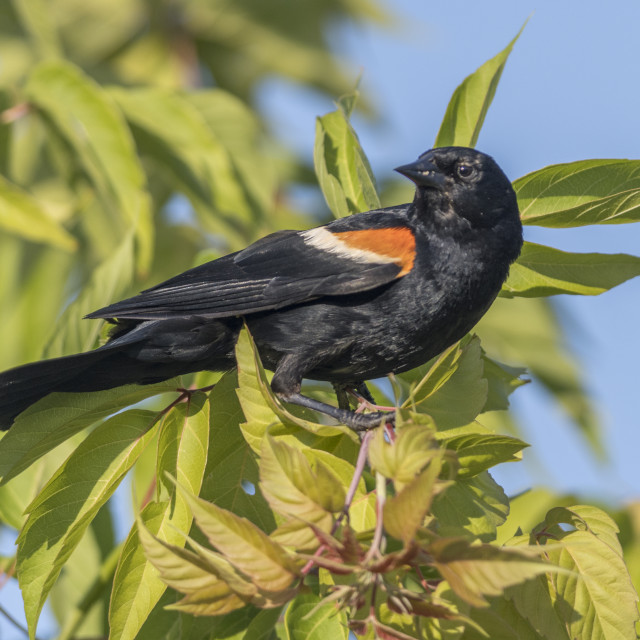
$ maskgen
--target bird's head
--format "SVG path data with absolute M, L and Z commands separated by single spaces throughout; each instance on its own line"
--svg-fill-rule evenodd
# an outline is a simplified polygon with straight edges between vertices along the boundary
M 484 228 L 492 228 L 508 220 L 519 223 L 519 216 L 516 197 L 509 180 L 494 160 L 489 156 L 474 149 L 463 147 L 441 147 L 424 152 L 415 162 L 396 168 L 398 172 L 412 180 L 416 185 L 415 210 L 418 216 L 432 216 L 438 219 L 433 221 L 440 226 Z

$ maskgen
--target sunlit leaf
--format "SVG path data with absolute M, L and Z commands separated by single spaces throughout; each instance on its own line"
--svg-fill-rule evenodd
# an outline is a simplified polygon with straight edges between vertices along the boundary
M 554 567 L 540 559 L 542 552 L 535 548 L 501 548 L 486 544 L 480 545 L 470 545 L 466 540 L 442 539 L 432 543 L 428 549 L 434 560 L 434 565 L 458 596 L 473 606 L 488 606 L 485 596 L 500 595 L 508 587 L 538 575 L 552 571 Z
M 238 377 L 234 371 L 224 375 L 210 394 L 210 401 L 213 408 L 211 412 L 210 439 L 209 452 L 201 496 L 206 499 L 241 516 L 247 517 L 255 524 L 265 531 L 271 531 L 275 526 L 274 516 L 258 487 L 259 475 L 255 455 L 242 434 L 239 425 L 245 418 L 236 393 Z M 252 496 L 246 491 L 250 485 L 255 491 Z
M 130 385 L 100 392 L 51 394 L 28 409 L 20 415 L 9 432 L 4 436 L 0 450 L 0 472 L 1 482 L 6 482 L 73 435 L 99 420 L 114 413 L 122 408 L 158 394 L 175 391 L 175 380 L 153 385 Z
M 593 224 L 610 224 L 634 222 L 640 220 L 640 160 L 598 159 L 549 166 L 526 175 L 514 182 L 523 223 L 557 228 L 572 227 Z
M 497 527 L 505 522 L 509 509 L 509 501 L 502 488 L 496 483 L 488 472 L 483 472 L 478 475 L 468 479 L 462 479 L 457 481 L 436 497 L 432 506 L 432 512 L 438 522 L 440 535 L 452 537 L 461 536 L 472 538 L 478 538 L 484 542 L 489 542 L 495 540 Z
M 251 224 L 253 216 L 252 208 L 227 151 L 215 135 L 200 112 L 185 96 L 155 86 L 135 89 L 111 89 L 110 94 L 116 101 L 133 127 L 133 131 L 142 152 L 152 155 L 175 181 L 177 187 L 187 195 L 200 215 L 204 225 L 214 232 L 223 234 L 232 242 L 232 246 L 239 248 L 244 238 L 238 234 L 238 223 Z
M 499 410 L 505 410 L 509 408 L 509 396 L 519 387 L 530 381 L 526 378 L 527 370 L 522 367 L 515 367 L 509 366 L 490 358 L 485 354 L 483 358 L 483 373 L 488 383 L 488 395 L 487 400 L 483 408 L 483 412 Z
M 463 478 L 474 476 L 500 463 L 520 460 L 519 452 L 529 445 L 521 440 L 508 436 L 493 434 L 476 433 L 459 435 L 440 441 L 441 445 L 456 452 L 459 465 L 458 477 Z
M 4 178 L 0 175 L 0 227 L 6 231 L 20 236 L 28 240 L 48 244 L 69 251 L 75 250 L 77 246 L 75 238 L 58 222 L 47 213 L 34 198 Z
M 383 519 L 385 530 L 395 538 L 403 541 L 406 546 L 413 540 L 416 533 L 421 526 L 430 508 L 434 493 L 434 487 L 442 466 L 442 454 L 438 457 L 432 459 L 427 468 L 406 485 L 394 496 L 387 499 L 383 508 Z
M 448 349 L 436 359 L 408 373 L 398 375 L 399 379 L 408 383 L 411 390 L 403 406 L 415 406 L 419 412 L 428 414 L 436 423 L 439 430 L 448 429 L 469 423 L 477 416 L 486 404 L 488 393 L 488 383 L 483 374 L 484 368 L 480 340 L 476 336 L 466 338 Z
M 209 441 L 210 401 L 204 393 L 196 392 L 188 397 L 187 401 L 176 406 L 165 421 L 159 437 L 157 467 L 158 482 L 165 484 L 171 492 L 175 486 L 166 477 L 167 473 L 176 478 L 179 484 L 187 488 L 195 495 L 199 494 L 206 465 Z
M 42 57 L 53 57 L 58 56 L 62 53 L 62 49 L 58 34 L 56 31 L 54 22 L 50 13 L 47 9 L 47 3 L 43 0 L 13 0 L 13 4 L 23 26 L 30 36 Z
M 163 423 L 159 439 L 158 452 L 158 469 L 160 478 L 164 479 L 164 473 L 168 472 L 178 476 L 183 484 L 195 493 L 199 491 L 205 467 L 208 441 L 209 404 L 204 394 L 194 394 L 187 403 L 182 403 L 173 409 Z M 166 588 L 157 578 L 157 573 L 140 548 L 135 526 L 125 544 L 114 582 L 110 608 L 110 625 L 112 634 L 120 638 L 134 638 Z M 170 501 L 163 501 L 150 505 L 143 510 L 141 518 L 159 539 L 171 544 L 183 546 L 193 518 L 182 496 L 178 494 Z
M 27 96 L 37 108 L 42 110 L 76 153 L 83 167 L 100 196 L 101 202 L 112 218 L 112 224 L 121 221 L 123 234 L 131 227 L 135 228 L 138 247 L 138 265 L 145 272 L 149 267 L 152 256 L 153 228 L 151 223 L 150 202 L 145 183 L 145 177 L 135 151 L 132 138 L 122 115 L 101 87 L 70 63 L 61 60 L 41 63 L 31 73 L 26 88 Z
M 160 539 L 149 530 L 143 521 L 138 521 L 138 535 L 146 556 L 165 583 L 186 596 L 170 607 L 198 615 L 216 615 L 225 614 L 246 605 L 250 597 L 242 597 L 217 575 L 213 567 L 194 552 L 178 547 Z M 246 582 L 246 587 L 250 592 L 253 585 Z M 229 566 L 227 571 L 232 572 L 233 568 Z M 235 580 L 242 580 L 238 575 Z M 135 637 L 128 634 L 124 637 Z
M 287 608 L 284 620 L 287 640 L 325 640 L 331 638 L 331 640 L 347 640 L 349 636 L 345 611 L 339 611 L 331 604 L 322 604 L 320 598 L 313 594 L 301 594 L 296 597 Z
M 523 363 L 526 367 L 570 416 L 598 453 L 602 453 L 597 411 L 586 389 L 581 368 L 568 348 L 559 314 L 547 300 L 536 298 L 514 298 L 509 300 L 498 298 L 476 328 L 488 353 L 500 357 L 502 361 Z
M 260 588 L 270 591 L 283 591 L 287 589 L 297 574 L 298 569 L 282 547 L 272 540 L 251 522 L 192 495 L 181 489 L 191 508 L 196 522 L 211 544 L 219 550 L 238 569 L 253 579 L 254 584 Z
M 634 627 L 638 619 L 638 598 L 626 569 L 617 535 L 618 527 L 609 516 L 595 507 L 578 505 L 567 507 L 557 507 L 550 510 L 542 523 L 533 529 L 531 540 L 538 541 L 551 563 L 566 571 L 550 574 L 548 585 L 543 582 L 531 584 L 528 589 L 518 588 L 509 592 L 519 610 L 537 626 L 546 624 L 540 617 L 546 614 L 547 624 L 557 618 L 568 633 L 569 637 L 617 639 L 636 637 Z M 518 536 L 508 543 L 519 547 L 529 541 L 524 536 Z M 550 599 L 553 609 L 549 614 L 549 606 L 546 593 Z
M 549 510 L 544 519 L 545 525 L 564 524 L 570 525 L 578 530 L 588 531 L 601 540 L 622 557 L 622 549 L 618 538 L 619 528 L 613 519 L 601 509 L 590 505 L 574 505 L 565 507 L 558 506 Z
M 638 618 L 637 603 L 638 599 L 621 556 L 609 546 L 588 531 L 573 531 L 562 537 L 563 549 L 547 553 L 551 562 L 572 572 L 553 576 L 553 588 L 559 598 L 567 604 L 562 608 L 564 623 L 570 628 L 570 637 L 599 638 L 621 638 L 636 640 L 635 625 Z
M 113 493 L 153 433 L 152 428 L 156 421 L 156 414 L 148 411 L 132 410 L 118 415 L 98 427 L 73 453 L 28 508 L 29 517 L 18 539 L 18 570 L 29 627 L 34 628 L 45 600 L 62 567 L 98 510 Z
M 58 322 L 45 350 L 45 357 L 51 358 L 89 350 L 95 346 L 104 321 L 84 319 L 85 315 L 115 301 L 125 293 L 133 279 L 133 266 L 134 262 L 132 238 L 129 234 L 111 256 L 95 268 L 88 282 L 77 297 L 65 310 Z
M 317 459 L 313 468 L 303 453 L 298 449 L 278 441 L 267 435 L 263 442 L 260 463 L 261 490 L 273 509 L 283 514 L 294 516 L 313 523 L 328 531 L 332 522 L 331 513 L 341 510 L 345 501 L 345 494 L 343 486 L 339 479 L 321 462 Z
M 400 483 L 409 483 L 418 475 L 427 464 L 440 457 L 441 453 L 436 444 L 433 433 L 420 425 L 416 425 L 400 429 L 394 442 L 390 443 L 385 440 L 383 428 L 378 429 L 371 443 L 369 451 L 369 460 L 372 467 L 386 477 Z
M 626 254 L 569 253 L 549 247 L 525 242 L 519 260 L 511 266 L 508 279 L 503 286 L 502 295 L 531 297 L 557 295 L 562 293 L 581 295 L 598 295 L 640 274 L 640 257 Z
M 314 153 L 314 163 L 320 186 L 328 205 L 335 217 L 342 217 L 350 214 L 380 208 L 380 203 L 376 189 L 375 180 L 367 159 L 361 148 L 356 134 L 351 126 L 345 109 L 339 106 L 337 110 L 318 118 L 316 122 L 316 139 Z
M 61 627 L 60 635 L 61 639 L 90 634 L 104 635 L 108 633 L 107 613 L 109 604 L 109 592 L 121 547 L 115 544 L 113 521 L 108 503 L 99 510 L 70 556 L 65 563 L 64 568 L 50 592 L 48 603 Z M 96 567 L 96 571 L 87 571 L 87 567 Z
M 467 77 L 455 91 L 450 101 L 435 142 L 434 147 L 451 146 L 459 146 L 474 147 L 476 143 L 487 113 L 492 102 L 505 65 L 510 54 L 526 23 L 525 23 L 513 40 L 498 54 L 486 62 L 472 74 Z

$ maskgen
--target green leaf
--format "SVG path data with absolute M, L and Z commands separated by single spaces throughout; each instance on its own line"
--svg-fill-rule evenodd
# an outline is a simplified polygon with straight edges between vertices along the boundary
M 247 441 L 256 453 L 260 452 L 262 440 L 268 429 L 271 436 L 290 435 L 305 437 L 304 431 L 319 436 L 328 436 L 347 435 L 354 440 L 359 440 L 354 432 L 346 427 L 324 425 L 300 418 L 289 412 L 273 394 L 256 348 L 248 329 L 244 327 L 240 333 L 236 345 L 236 358 L 238 373 L 238 396 L 247 420 L 241 427 Z
M 533 530 L 532 538 L 542 543 L 550 539 L 552 547 L 542 546 L 551 563 L 567 571 L 550 576 L 550 591 L 555 610 L 572 638 L 636 639 L 635 624 L 638 619 L 638 598 L 625 565 L 617 535 L 617 525 L 607 514 L 594 507 L 577 505 L 570 507 L 558 507 L 550 510 L 544 521 Z M 567 530 L 566 524 L 576 529 Z
M 239 570 L 251 577 L 256 586 L 267 591 L 278 592 L 286 591 L 298 573 L 297 567 L 281 546 L 272 540 L 251 522 L 192 495 L 180 488 L 191 508 L 196 522 L 211 544 L 215 547 Z
M 246 421 L 241 428 L 245 438 L 253 450 L 259 454 L 262 442 L 268 428 L 276 425 L 280 422 L 273 408 L 265 400 L 262 390 L 267 388 L 266 376 L 260 362 L 253 342 L 246 327 L 240 333 L 236 345 L 235 351 L 238 374 L 238 386 L 237 393 Z
M 110 257 L 95 268 L 89 280 L 76 299 L 65 310 L 58 322 L 45 350 L 45 357 L 51 358 L 89 350 L 96 345 L 104 321 L 84 319 L 85 315 L 120 298 L 130 286 L 133 279 L 133 244 L 132 237 L 128 235 Z
M 321 598 L 313 594 L 299 594 L 291 603 L 286 610 L 284 621 L 287 640 L 348 640 L 349 634 L 346 612 L 337 610 L 333 604 L 322 604 Z
M 525 623 L 537 633 L 536 638 L 552 638 L 560 640 L 570 640 L 567 627 L 557 608 L 556 595 L 553 591 L 548 575 L 543 575 L 506 589 L 504 598 L 495 599 L 491 603 L 491 609 L 498 613 L 505 610 L 510 612 L 510 618 L 514 621 L 511 626 L 519 628 Z M 508 541 L 508 546 L 519 547 L 523 546 L 528 547 L 530 540 L 529 536 L 520 535 Z M 482 621 L 475 615 L 474 617 L 482 626 Z
M 121 108 L 132 126 L 138 145 L 160 164 L 192 202 L 204 225 L 213 232 L 223 234 L 232 241 L 232 246 L 241 245 L 244 239 L 238 232 L 239 220 L 249 227 L 253 219 L 252 207 L 227 151 L 216 136 L 199 110 L 189 101 L 188 97 L 157 87 L 146 87 L 134 89 L 111 89 L 110 94 Z
M 189 396 L 186 402 L 178 405 L 172 409 L 164 423 L 159 437 L 158 446 L 157 472 L 158 482 L 164 484 L 172 493 L 175 485 L 167 480 L 166 473 L 176 478 L 179 484 L 189 489 L 193 494 L 198 495 L 201 487 L 207 459 L 209 440 L 210 404 L 206 393 L 195 392 Z M 176 509 L 180 499 L 176 495 Z
M 238 378 L 236 372 L 229 372 L 222 377 L 210 394 L 210 401 L 214 409 L 211 414 L 209 453 L 201 495 L 205 499 L 231 511 L 237 515 L 246 517 L 264 531 L 271 531 L 275 526 L 274 516 L 258 487 L 259 473 L 254 453 L 243 436 L 239 424 L 244 418 L 236 392 Z M 255 495 L 250 495 L 245 491 L 243 483 L 251 483 L 255 489 Z
M 357 136 L 351 125 L 345 108 L 340 105 L 337 110 L 316 119 L 316 139 L 314 151 L 314 164 L 320 186 L 328 206 L 336 218 L 381 207 L 372 170 L 358 140 Z
M 349 513 L 349 523 L 355 531 L 360 532 L 372 529 L 375 524 L 375 496 L 374 492 L 368 493 L 364 480 L 360 478 Z M 334 454 L 318 449 L 311 450 L 304 448 L 303 453 L 308 456 L 323 462 L 340 480 L 344 491 L 344 487 L 348 487 L 353 479 L 355 471 L 354 465 L 340 457 L 341 451 Z M 326 438 L 321 441 L 326 443 Z
M 509 515 L 506 521 L 498 530 L 497 544 L 504 544 L 509 542 L 521 531 L 529 532 L 544 519 L 546 513 L 553 507 L 564 504 L 568 505 L 573 502 L 570 496 L 558 496 L 545 489 L 533 488 L 510 499 Z
M 467 479 L 458 480 L 435 498 L 432 507 L 432 514 L 437 518 L 439 535 L 447 537 L 453 537 L 462 536 L 473 539 L 478 538 L 484 542 L 489 542 L 495 540 L 497 527 L 505 522 L 509 509 L 509 501 L 502 488 L 496 483 L 488 472 L 483 472 L 477 476 Z
M 456 89 L 450 101 L 433 147 L 456 146 L 474 147 L 476 143 L 487 113 L 492 102 L 506 62 L 516 42 L 526 25 L 526 22 L 512 41 L 498 54 L 486 62 L 472 74 L 467 77 Z
M 606 513 L 599 508 L 588 505 L 576 505 L 568 507 L 555 507 L 549 510 L 545 517 L 543 529 L 556 524 L 565 524 L 570 525 L 580 531 L 589 531 L 622 557 L 622 549 L 618 539 L 619 528 L 613 519 Z
M 477 433 L 461 434 L 451 438 L 445 438 L 440 441 L 441 446 L 456 452 L 460 467 L 458 473 L 458 478 L 466 478 L 474 476 L 500 463 L 521 460 L 519 452 L 530 445 L 514 437 L 493 434 Z
M 137 533 L 146 558 L 154 566 L 151 570 L 152 586 L 158 581 L 158 573 L 163 582 L 186 596 L 177 603 L 170 605 L 171 608 L 197 615 L 216 615 L 225 614 L 245 606 L 250 599 L 251 591 L 256 592 L 256 588 L 236 574 L 235 583 L 244 582 L 249 593 L 243 598 L 223 579 L 217 573 L 213 567 L 194 552 L 186 550 L 157 537 L 141 517 L 137 524 Z M 115 637 L 122 638 L 136 638 L 137 628 L 117 630 Z M 135 611 L 136 627 L 139 627 L 146 617 L 143 612 Z M 146 509 L 151 516 L 160 507 L 159 503 Z M 234 570 L 229 564 L 227 571 L 230 575 Z M 124 609 L 126 601 L 120 597 Z M 164 591 L 165 587 L 162 583 L 160 590 Z M 141 599 L 134 597 L 133 602 Z M 117 613 L 112 610 L 112 616 Z M 140 581 L 141 586 L 146 583 Z
M 636 640 L 635 623 L 638 619 L 637 603 L 638 599 L 621 556 L 609 546 L 587 531 L 573 531 L 562 538 L 563 550 L 548 553 L 550 562 L 571 572 L 566 574 L 559 574 L 553 578 L 553 587 L 559 600 L 563 602 L 562 617 L 569 630 L 570 637 Z
M 0 227 L 9 233 L 13 233 L 31 241 L 43 243 L 68 251 L 74 251 L 77 247 L 77 241 L 64 227 L 46 212 L 36 200 L 17 186 L 0 176 Z
M 570 253 L 542 245 L 525 242 L 520 258 L 511 267 L 508 279 L 503 286 L 502 294 L 509 296 L 539 297 L 565 293 L 579 295 L 598 295 L 640 274 L 640 257 L 624 254 Z
M 199 492 L 205 467 L 208 442 L 209 412 L 209 402 L 204 394 L 196 393 L 189 398 L 188 402 L 180 404 L 173 408 L 163 423 L 158 443 L 158 478 L 164 480 L 165 471 L 177 475 L 182 483 L 195 493 Z M 120 638 L 134 638 L 164 592 L 166 586 L 157 578 L 157 572 L 146 558 L 138 542 L 137 530 L 134 526 L 126 542 L 114 581 L 110 607 L 110 625 L 112 636 Z M 181 494 L 175 494 L 171 500 L 150 504 L 141 513 L 142 519 L 158 538 L 171 544 L 183 546 L 192 521 L 191 511 Z M 174 487 L 171 483 L 170 488 L 173 493 Z
M 483 356 L 483 373 L 488 382 L 488 394 L 487 401 L 483 408 L 483 412 L 499 410 L 506 410 L 510 407 L 509 400 L 509 396 L 519 387 L 530 382 L 522 377 L 527 374 L 527 370 L 522 367 L 512 367 L 490 358 L 485 353 Z
M 499 356 L 502 361 L 523 363 L 552 396 L 571 417 L 598 453 L 602 452 L 598 421 L 598 412 L 585 388 L 580 369 L 573 355 L 568 350 L 560 319 L 550 301 L 540 298 L 514 298 L 509 300 L 498 298 L 476 328 L 488 352 Z
M 429 551 L 433 558 L 433 564 L 459 597 L 473 606 L 479 607 L 489 605 L 484 596 L 494 596 L 502 594 L 506 588 L 538 575 L 558 569 L 539 559 L 542 551 L 534 547 L 522 548 L 496 547 L 488 544 L 472 545 L 467 540 L 443 538 L 430 544 Z M 565 576 L 564 572 L 559 575 Z
M 432 459 L 427 468 L 406 485 L 395 495 L 385 501 L 383 509 L 383 516 L 384 528 L 388 533 L 408 546 L 414 538 L 429 510 L 434 496 L 434 488 L 442 467 L 442 451 L 439 456 Z
M 640 221 L 640 160 L 585 160 L 571 163 L 552 165 L 526 175 L 513 183 L 517 195 L 523 223 L 558 228 L 573 227 L 594 224 L 616 224 Z
M 138 245 L 138 267 L 145 272 L 150 266 L 153 245 L 150 200 L 146 190 L 145 177 L 136 153 L 132 138 L 122 115 L 102 88 L 71 63 L 60 61 L 49 61 L 40 64 L 31 72 L 25 91 L 30 101 L 46 115 L 77 155 L 83 168 L 97 191 L 106 214 L 112 219 L 112 225 L 120 219 L 123 236 L 128 228 L 135 228 Z
M 28 508 L 29 517 L 18 539 L 18 575 L 24 599 L 28 624 L 32 634 L 44 602 L 63 565 L 74 549 L 101 506 L 108 500 L 153 434 L 153 427 L 157 420 L 156 414 L 148 411 L 133 410 L 117 415 L 100 426 L 76 449 Z
M 170 380 L 156 385 L 130 385 L 100 392 L 84 393 L 58 393 L 52 394 L 35 404 L 20 415 L 8 433 L 4 436 L 0 450 L 0 483 L 4 483 L 28 467 L 41 457 L 78 432 L 99 420 L 116 412 L 127 406 L 158 394 L 175 391 L 176 383 Z
M 78 545 L 65 564 L 64 569 L 51 590 L 48 602 L 62 629 L 58 636 L 59 640 L 70 640 L 71 638 L 98 634 L 103 636 L 108 634 L 107 614 L 111 587 L 121 547 L 114 542 L 111 513 L 108 504 L 102 507 L 81 539 Z M 95 567 L 95 571 L 87 571 L 87 567 Z
M 282 616 L 282 607 L 280 607 L 259 611 L 256 615 L 252 617 L 251 621 L 245 631 L 233 637 L 233 640 L 272 640 L 274 637 L 274 630 L 278 622 Z M 229 636 L 225 634 L 219 636 L 215 634 L 215 638 L 220 637 L 225 639 Z
M 531 620 L 530 620 L 518 610 L 516 604 L 507 598 L 493 597 L 490 601 L 490 607 L 474 608 L 469 615 L 482 629 L 483 633 L 469 625 L 461 639 L 466 640 L 487 640 L 487 638 L 498 638 L 502 640 L 570 640 L 565 629 L 561 626 L 548 626 L 553 630 L 551 634 L 540 634 Z M 528 580 L 516 586 L 507 589 L 507 593 L 511 593 L 517 590 L 526 590 L 530 585 L 547 579 L 542 577 Z
M 281 514 L 293 516 L 314 524 L 324 530 L 328 531 L 333 521 L 331 514 L 342 509 L 345 502 L 345 492 L 341 482 L 330 469 L 317 459 L 313 468 L 300 449 L 290 446 L 267 435 L 263 442 L 260 463 L 261 490 L 273 509 Z
M 43 0 L 13 0 L 12 4 L 21 22 L 23 27 L 29 34 L 41 57 L 56 57 L 62 55 L 62 47 L 52 17 L 52 13 L 48 8 L 47 3 Z
M 244 197 L 251 206 L 254 217 L 258 212 L 268 212 L 270 217 L 273 213 L 273 200 L 281 178 L 277 166 L 269 162 L 272 158 L 268 149 L 264 150 L 263 128 L 255 112 L 251 110 L 245 102 L 229 92 L 219 89 L 190 91 L 185 97 L 198 111 L 215 137 L 222 144 L 229 154 L 234 168 L 247 192 Z
M 19 531 L 22 527 L 25 517 L 24 512 L 26 507 L 33 498 L 41 482 L 41 470 L 36 467 L 32 467 L 28 473 L 23 473 L 11 482 L 0 486 L 0 523 Z
M 403 407 L 414 406 L 420 412 L 431 416 L 440 430 L 447 429 L 468 424 L 477 416 L 486 404 L 488 393 L 488 383 L 483 374 L 484 366 L 480 340 L 475 336 L 465 338 L 445 351 L 435 360 L 405 374 L 401 374 L 397 377 L 410 385 L 410 394 Z
M 433 432 L 421 425 L 412 425 L 398 430 L 396 438 L 393 443 L 386 442 L 383 428 L 378 428 L 369 448 L 369 461 L 372 468 L 387 478 L 391 479 L 398 483 L 406 484 L 412 482 L 425 466 L 435 459 L 440 457 L 441 453 L 435 441 Z

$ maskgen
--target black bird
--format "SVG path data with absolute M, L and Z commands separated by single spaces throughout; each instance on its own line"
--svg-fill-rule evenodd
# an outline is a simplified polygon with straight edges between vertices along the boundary
M 266 367 L 275 372 L 271 388 L 284 401 L 320 411 L 358 431 L 381 423 L 380 413 L 356 414 L 300 395 L 302 378 L 329 381 L 338 389 L 353 388 L 366 395 L 365 380 L 420 366 L 465 335 L 487 310 L 499 292 L 522 246 L 522 231 L 516 197 L 508 179 L 492 158 L 471 148 L 449 147 L 427 151 L 417 161 L 395 169 L 417 185 L 414 202 L 352 215 L 306 231 L 282 231 L 271 234 L 244 249 L 185 272 L 138 295 L 89 314 L 88 318 L 103 318 L 115 323 L 110 339 L 103 347 L 85 353 L 24 365 L 0 374 L 0 428 L 6 430 L 23 410 L 51 392 L 80 392 L 101 390 L 132 383 L 149 384 L 199 370 L 229 370 L 235 365 L 234 346 L 244 318 Z

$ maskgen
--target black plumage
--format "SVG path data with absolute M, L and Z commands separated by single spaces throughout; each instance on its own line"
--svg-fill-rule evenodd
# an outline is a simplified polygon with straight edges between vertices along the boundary
M 0 374 L 0 426 L 6 430 L 19 413 L 50 392 L 95 391 L 132 383 L 145 384 L 200 370 L 227 370 L 234 366 L 234 346 L 244 318 L 266 367 L 275 371 L 272 388 L 284 400 L 319 410 L 358 430 L 380 423 L 380 414 L 357 414 L 301 396 L 299 387 L 303 378 L 329 381 L 342 387 L 362 389 L 365 380 L 413 368 L 435 356 L 469 331 L 493 302 L 522 246 L 522 230 L 515 195 L 508 179 L 491 157 L 471 149 L 453 147 L 430 150 L 415 162 L 396 169 L 417 183 L 414 202 L 350 216 L 308 231 L 284 231 L 271 234 L 243 250 L 194 268 L 136 296 L 91 313 L 88 318 L 105 318 L 117 323 L 108 343 L 92 352 L 25 365 Z

